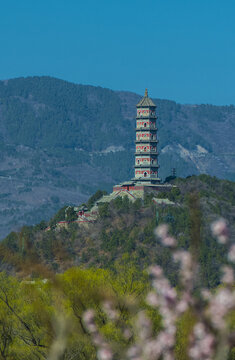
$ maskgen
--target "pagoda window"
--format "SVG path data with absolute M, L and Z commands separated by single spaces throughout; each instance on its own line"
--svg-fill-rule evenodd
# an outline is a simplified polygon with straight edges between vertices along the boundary
M 144 151 L 148 150 L 146 149 L 148 148 L 144 147 Z
M 147 172 L 144 172 L 144 177 L 147 177 Z
M 146 125 L 148 124 L 144 123 L 144 127 L 148 126 Z

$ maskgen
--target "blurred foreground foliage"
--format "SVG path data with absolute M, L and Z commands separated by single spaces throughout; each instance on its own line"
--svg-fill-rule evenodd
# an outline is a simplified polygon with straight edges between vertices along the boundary
M 131 325 L 132 317 L 135 312 L 136 298 L 143 308 L 148 308 L 144 304 L 143 299 L 150 287 L 147 275 L 139 270 L 129 257 L 125 256 L 120 261 L 115 263 L 113 271 L 101 269 L 83 269 L 76 267 L 69 269 L 65 273 L 56 275 L 47 279 L 21 280 L 8 275 L 4 272 L 0 273 L 0 359 L 47 359 L 51 351 L 51 347 L 59 336 L 60 328 L 64 329 L 63 338 L 65 349 L 62 359 L 96 359 L 96 352 L 89 335 L 82 322 L 82 317 L 85 310 L 92 308 L 96 310 L 98 315 L 96 320 L 100 330 L 110 341 L 116 341 L 126 347 L 131 340 L 126 341 L 121 331 L 122 326 L 127 324 Z M 102 308 L 101 303 L 105 299 L 114 299 L 119 312 L 119 329 L 114 328 Z M 148 313 L 155 324 L 156 332 L 160 327 L 160 318 L 157 310 Z M 127 303 L 131 303 L 132 313 L 128 310 Z

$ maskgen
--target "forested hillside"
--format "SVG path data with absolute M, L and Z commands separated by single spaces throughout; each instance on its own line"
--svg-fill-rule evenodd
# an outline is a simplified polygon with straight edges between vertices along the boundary
M 110 190 L 114 184 L 129 179 L 133 176 L 135 125 L 135 106 L 142 96 L 128 92 L 118 92 L 98 87 L 78 85 L 48 77 L 31 77 L 0 81 L 0 194 L 1 204 L 0 208 L 1 238 L 11 230 L 16 230 L 24 224 L 35 224 L 44 218 L 48 219 L 56 211 L 65 204 L 77 204 L 84 201 L 99 188 Z M 171 168 L 175 166 L 178 176 L 186 176 L 194 174 L 205 173 L 223 178 L 235 180 L 234 150 L 235 146 L 234 128 L 235 122 L 235 106 L 191 105 L 183 105 L 167 100 L 154 99 L 157 105 L 160 158 L 160 175 L 163 179 L 171 173 Z
M 159 193 L 158 197 L 168 197 L 176 205 L 154 205 L 151 195 L 147 196 L 143 203 L 139 200 L 133 203 L 126 198 L 118 198 L 109 204 L 99 205 L 99 217 L 97 221 L 87 227 L 80 227 L 76 224 L 71 222 L 67 229 L 63 228 L 59 230 L 55 227 L 57 222 L 65 219 L 65 208 L 61 209 L 48 223 L 42 222 L 35 227 L 25 226 L 18 232 L 13 232 L 4 239 L 0 247 L 1 263 L 1 269 L 6 269 L 12 273 L 37 276 L 43 268 L 45 274 L 63 271 L 73 266 L 95 267 L 112 269 L 114 262 L 129 254 L 138 267 L 143 269 L 154 263 L 161 265 L 173 284 L 177 284 L 177 273 L 175 265 L 170 261 L 170 254 L 168 250 L 155 242 L 154 229 L 157 224 L 165 223 L 169 225 L 171 234 L 178 238 L 179 248 L 190 249 L 191 226 L 190 221 L 190 207 L 194 206 L 189 202 L 193 193 L 199 199 L 200 207 L 201 240 L 199 255 L 201 266 L 201 280 L 204 286 L 214 287 L 218 285 L 220 276 L 219 269 L 220 264 L 224 262 L 224 247 L 218 244 L 211 234 L 210 225 L 213 221 L 221 217 L 225 218 L 229 222 L 231 237 L 235 236 L 235 182 L 221 180 L 205 175 L 173 180 L 178 187 L 174 189 L 169 193 Z M 52 227 L 50 231 L 45 231 L 48 225 Z
M 199 350 L 203 353 L 220 354 L 210 359 L 233 360 L 235 348 L 231 339 L 234 326 L 234 298 L 232 294 L 234 253 L 235 217 L 235 183 L 206 175 L 172 179 L 176 186 L 169 193 L 159 193 L 158 198 L 169 198 L 175 205 L 155 205 L 151 193 L 142 201 L 129 202 L 127 197 L 117 198 L 111 202 L 99 205 L 99 217 L 95 223 L 80 227 L 72 222 L 74 215 L 72 211 L 66 219 L 71 221 L 67 229 L 56 227 L 57 222 L 65 219 L 65 207 L 59 210 L 48 223 L 44 221 L 35 226 L 25 226 L 18 232 L 12 232 L 0 243 L 0 357 L 5 360 L 38 359 L 63 360 L 132 359 L 131 353 L 146 351 L 146 355 L 140 359 L 160 359 L 159 352 L 171 351 L 173 360 L 203 359 L 200 355 L 188 357 L 188 352 L 194 354 L 194 330 L 197 324 L 206 338 Z M 226 236 L 220 243 L 211 233 L 210 223 L 222 217 L 227 218 L 230 240 L 220 225 L 221 233 Z M 177 242 L 172 249 L 154 235 L 154 228 L 167 223 L 171 242 L 177 237 Z M 91 197 L 87 204 L 89 208 L 102 194 L 101 190 Z M 182 257 L 181 265 L 174 260 L 174 254 Z M 225 274 L 221 283 L 222 267 L 225 263 Z M 170 330 L 175 335 L 169 339 Z M 149 272 L 153 281 L 149 281 Z

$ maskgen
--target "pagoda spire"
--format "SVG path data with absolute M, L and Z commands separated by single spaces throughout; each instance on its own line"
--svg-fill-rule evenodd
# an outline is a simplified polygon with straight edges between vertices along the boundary
M 148 89 L 146 87 L 145 92 L 145 97 L 148 97 Z

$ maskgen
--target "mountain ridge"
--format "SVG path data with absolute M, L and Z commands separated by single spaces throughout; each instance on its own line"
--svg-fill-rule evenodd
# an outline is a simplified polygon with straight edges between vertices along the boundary
M 0 82 L 0 194 L 1 198 L 0 219 L 1 223 L 0 238 L 4 236 L 11 230 L 17 229 L 24 224 L 35 224 L 45 217 L 47 219 L 57 210 L 65 204 L 77 204 L 83 202 L 96 190 L 100 188 L 110 191 L 113 185 L 133 177 L 135 126 L 135 106 L 142 96 L 131 92 L 115 91 L 109 89 L 87 85 L 74 84 L 67 81 L 45 76 L 11 79 Z M 235 164 L 230 160 L 235 147 L 234 133 L 235 117 L 235 106 L 195 105 L 183 105 L 169 100 L 153 99 L 157 104 L 159 147 L 160 175 L 163 179 L 170 174 L 172 168 L 175 167 L 178 176 L 206 173 L 220 178 L 235 179 Z

